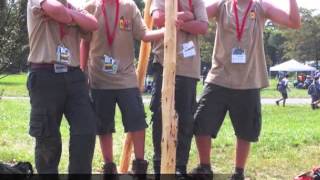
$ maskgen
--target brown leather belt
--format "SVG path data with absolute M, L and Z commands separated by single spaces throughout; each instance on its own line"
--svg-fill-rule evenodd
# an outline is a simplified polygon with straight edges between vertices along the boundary
M 29 66 L 30 70 L 33 71 L 41 70 L 54 71 L 54 64 L 44 63 L 30 63 Z M 81 68 L 77 67 L 68 66 L 68 71 L 71 71 L 80 69 Z

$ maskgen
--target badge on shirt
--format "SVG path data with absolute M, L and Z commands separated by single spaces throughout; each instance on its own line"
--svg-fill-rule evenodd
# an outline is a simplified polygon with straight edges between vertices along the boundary
M 232 51 L 232 63 L 237 64 L 242 64 L 246 63 L 246 55 L 244 50 L 240 48 L 233 48 Z
M 54 64 L 54 69 L 55 73 L 64 73 L 68 72 L 68 66 L 64 64 Z
M 196 55 L 196 52 L 195 47 L 193 41 L 188 41 L 190 42 L 184 43 L 182 45 L 182 54 L 184 58 L 188 58 L 192 57 Z
M 105 55 L 104 54 L 103 61 L 103 71 L 110 74 L 116 74 L 118 70 L 118 64 L 119 64 L 117 60 L 109 56 Z
M 61 44 L 59 45 L 58 45 L 56 50 L 57 58 L 57 63 L 66 64 L 70 64 L 71 62 L 70 58 L 71 56 L 70 50 L 67 48 L 62 44 Z
M 124 18 L 126 17 L 122 16 L 120 17 L 119 26 L 120 30 L 132 31 L 131 30 L 130 20 Z

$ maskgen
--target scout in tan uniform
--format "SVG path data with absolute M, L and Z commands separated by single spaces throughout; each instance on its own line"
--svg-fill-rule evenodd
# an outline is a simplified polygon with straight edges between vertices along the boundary
M 31 107 L 30 120 L 30 127 L 29 134 L 36 138 L 35 155 L 35 162 L 38 173 L 58 173 L 58 167 L 60 159 L 62 146 L 60 131 L 60 127 L 62 116 L 64 114 L 70 126 L 69 163 L 69 173 L 91 173 L 91 167 L 95 142 L 95 128 L 94 113 L 91 107 L 85 77 L 79 67 L 79 47 L 81 34 L 97 29 L 98 24 L 95 18 L 84 11 L 78 10 L 64 0 L 29 0 L 27 8 L 27 20 L 30 50 L 28 61 L 30 68 L 27 82 L 30 98 Z
M 93 32 L 91 41 L 83 41 L 82 46 L 83 61 L 82 65 L 84 69 L 89 58 L 88 68 L 90 85 L 91 89 L 94 107 L 98 118 L 98 123 L 97 127 L 103 156 L 105 161 L 104 170 L 104 174 L 112 174 L 117 173 L 116 167 L 113 161 L 112 142 L 112 135 L 115 131 L 115 124 L 114 119 L 116 103 L 119 107 L 121 112 L 125 132 L 132 133 L 135 157 L 132 168 L 134 174 L 145 174 L 147 170 L 147 163 L 144 159 L 145 128 L 147 127 L 142 99 L 138 89 L 137 80 L 134 63 L 134 39 L 148 41 L 162 38 L 164 30 L 151 31 L 147 31 L 139 10 L 133 0 L 93 0 L 87 4 L 86 9 L 96 17 L 98 21 L 99 27 L 98 31 Z
M 215 138 L 228 110 L 234 128 L 237 139 L 235 166 L 235 172 L 231 179 L 244 179 L 244 173 L 243 173 L 250 148 L 250 142 L 254 142 L 258 141 L 261 127 L 261 116 L 260 89 L 268 86 L 267 71 L 264 50 L 263 36 L 264 26 L 266 19 L 270 19 L 278 24 L 293 28 L 300 28 L 300 18 L 297 5 L 296 0 L 289 0 L 290 4 L 289 12 L 285 12 L 271 5 L 268 1 L 254 0 L 221 0 L 214 1 L 207 8 L 208 17 L 215 17 L 217 25 L 215 44 L 213 52 L 212 67 L 206 80 L 207 84 L 205 87 L 196 112 L 195 117 L 196 122 L 195 127 L 196 142 L 199 153 L 200 164 L 197 168 L 193 170 L 193 173 L 201 173 L 212 174 L 210 163 L 211 137 Z
M 198 41 L 198 35 L 206 33 L 208 26 L 208 20 L 205 7 L 203 0 L 178 0 L 178 16 L 177 23 L 178 27 L 177 36 L 177 62 L 176 73 L 175 96 L 175 108 L 178 114 L 178 137 L 177 150 L 176 173 L 180 175 L 185 175 L 188 161 L 191 142 L 193 131 L 194 120 L 193 116 L 196 100 L 196 86 L 197 82 L 200 78 L 200 47 Z M 153 54 L 154 52 L 154 61 L 153 65 L 154 69 L 154 74 L 155 90 L 153 93 L 150 108 L 152 112 L 154 156 L 154 172 L 159 175 L 160 171 L 162 127 L 161 108 L 162 69 L 164 54 L 163 40 L 154 42 Z M 156 27 L 160 27 L 164 26 L 165 8 L 164 0 L 153 0 L 153 2 L 150 10 Z

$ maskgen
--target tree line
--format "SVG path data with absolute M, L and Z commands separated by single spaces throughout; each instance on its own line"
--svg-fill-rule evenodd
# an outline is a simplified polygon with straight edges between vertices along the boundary
M 315 62 L 315 66 L 319 69 L 320 51 L 320 14 L 316 14 L 316 10 L 310 10 L 301 8 L 300 11 L 302 19 L 302 28 L 298 30 L 289 30 L 267 21 L 265 25 L 264 37 L 266 60 L 269 67 L 276 64 L 283 62 L 290 59 L 295 59 L 304 62 L 312 60 Z M 0 74 L 7 73 L 13 73 L 22 72 L 27 70 L 27 64 L 26 64 L 29 51 L 27 28 L 26 22 L 27 16 L 26 14 L 27 0 L 0 0 Z M 202 62 L 207 65 L 210 65 L 215 37 L 215 21 L 211 19 L 208 33 L 204 36 L 199 37 L 200 42 L 201 58 Z M 142 13 L 144 6 L 143 0 L 134 0 Z M 136 41 L 136 56 L 138 60 L 140 42 Z

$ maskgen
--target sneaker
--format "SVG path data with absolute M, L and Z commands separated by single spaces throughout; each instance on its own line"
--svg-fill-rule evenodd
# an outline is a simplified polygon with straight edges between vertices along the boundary
M 192 179 L 203 180 L 212 180 L 213 178 L 213 172 L 210 165 L 204 164 L 200 164 L 190 172 L 190 174 Z
M 113 175 L 118 174 L 116 164 L 112 162 L 110 162 L 105 164 L 104 163 L 103 169 L 103 173 L 106 174 L 115 174 Z
M 245 180 L 245 178 L 243 174 L 233 174 L 230 178 L 230 180 Z
M 279 105 L 279 101 L 276 101 L 276 105 L 280 106 Z

